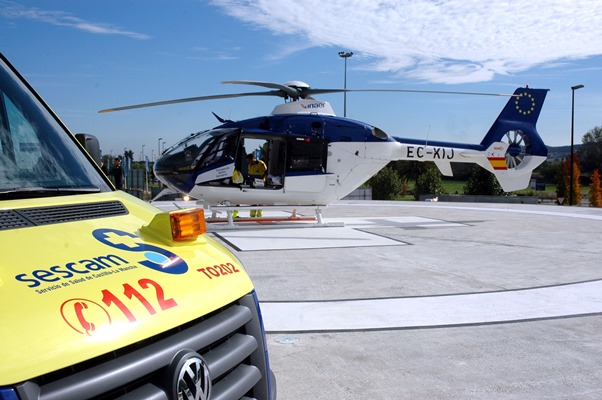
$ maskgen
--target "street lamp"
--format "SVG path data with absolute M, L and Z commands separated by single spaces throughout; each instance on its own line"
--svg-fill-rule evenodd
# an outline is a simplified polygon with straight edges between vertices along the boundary
M 164 138 L 158 138 L 158 158 L 161 154 L 161 140 Z
M 346 117 L 346 101 L 347 77 L 346 79 L 347 73 L 347 59 L 353 55 L 353 52 L 344 52 L 342 51 L 338 53 L 339 56 L 344 59 L 344 91 L 344 117 Z
M 145 145 L 142 145 L 141 154 L 141 161 L 144 161 L 144 151 Z
M 572 101 L 571 124 L 571 133 L 570 156 L 570 177 L 569 200 L 569 205 L 573 205 L 573 191 L 574 169 L 574 149 L 573 151 L 574 145 L 574 101 L 575 91 L 584 87 L 581 83 L 580 85 L 576 85 L 571 87 L 572 93 Z

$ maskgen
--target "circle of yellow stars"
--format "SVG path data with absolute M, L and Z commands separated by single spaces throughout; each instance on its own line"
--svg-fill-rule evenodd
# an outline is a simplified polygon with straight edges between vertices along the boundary
M 533 97 L 530 93 L 526 92 L 525 92 L 521 94 L 521 96 L 516 99 L 515 103 L 517 112 L 520 114 L 524 115 L 528 115 L 535 110 L 535 101 Z M 523 104 L 527 101 L 526 107 L 522 106 L 521 105 L 521 99 L 524 99 L 523 98 L 527 100 L 522 102 Z M 530 108 L 528 103 L 529 102 L 530 99 Z

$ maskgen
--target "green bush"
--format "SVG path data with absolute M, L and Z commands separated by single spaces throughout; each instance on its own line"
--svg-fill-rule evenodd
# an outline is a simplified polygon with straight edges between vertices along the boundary
M 473 165 L 472 172 L 464 188 L 464 194 L 469 195 L 482 195 L 495 196 L 502 195 L 505 193 L 497 180 L 493 174 L 477 165 Z
M 407 190 L 407 180 L 401 178 L 396 170 L 392 167 L 388 165 L 368 181 L 369 186 L 372 188 L 372 198 L 375 200 L 395 200 L 401 198 Z
M 433 195 L 438 196 L 442 194 L 446 193 L 443 183 L 441 174 L 437 167 L 433 164 L 429 164 L 422 174 L 417 178 L 414 190 L 414 197 L 417 201 L 420 195 Z

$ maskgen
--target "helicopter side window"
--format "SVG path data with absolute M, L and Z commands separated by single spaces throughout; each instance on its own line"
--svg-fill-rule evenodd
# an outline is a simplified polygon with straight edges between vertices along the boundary
M 326 147 L 326 141 L 322 139 L 308 138 L 294 138 L 289 143 L 289 154 L 287 166 L 287 171 L 294 172 L 316 171 L 325 172 L 326 170 Z
M 230 135 L 225 135 L 216 139 L 202 161 L 201 167 L 205 167 L 220 162 L 235 161 L 238 135 L 234 134 Z
M 269 161 L 267 165 L 268 170 L 267 173 L 267 185 L 278 189 L 284 185 L 284 174 L 286 158 L 286 142 L 283 140 L 277 140 L 275 139 L 270 141 L 268 157 Z

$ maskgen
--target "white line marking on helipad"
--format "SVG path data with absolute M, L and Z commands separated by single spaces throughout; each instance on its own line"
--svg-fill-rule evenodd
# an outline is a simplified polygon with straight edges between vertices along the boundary
M 431 224 L 420 224 L 415 226 L 423 228 L 428 228 L 455 227 L 461 227 L 466 226 L 465 224 L 455 223 L 435 223 Z
M 403 242 L 345 227 L 328 227 L 322 228 L 313 227 L 309 228 L 290 228 L 266 230 L 222 231 L 215 234 L 225 240 L 240 251 L 267 250 L 303 249 L 336 248 L 384 246 L 393 246 L 406 245 Z
M 375 204 L 374 202 L 361 203 L 340 201 L 333 204 L 339 206 L 370 207 L 368 208 L 385 207 L 420 208 L 455 209 L 459 210 L 478 211 L 482 212 L 485 211 L 502 212 L 519 213 L 563 217 L 583 219 L 602 220 L 602 216 L 598 213 L 600 209 L 592 208 L 567 207 L 559 206 L 541 206 L 533 205 L 538 209 L 528 208 L 514 208 L 515 204 L 510 204 L 506 207 L 487 207 L 461 206 L 452 204 L 448 205 L 441 205 L 441 203 L 420 203 L 410 202 L 388 203 Z
M 520 290 L 437 296 L 357 300 L 302 302 L 261 302 L 261 306 L 266 332 L 286 332 L 376 330 L 403 329 L 484 324 L 535 320 L 602 313 L 602 281 L 592 281 L 579 283 Z
M 375 217 L 373 218 L 339 218 L 335 220 L 345 225 L 341 227 L 335 226 L 324 227 L 312 226 L 289 228 L 275 227 L 268 229 L 270 227 L 249 228 L 242 230 L 225 230 L 213 233 L 240 251 L 272 250 L 310 249 L 385 246 L 397 246 L 407 244 L 400 241 L 366 232 L 359 229 L 379 227 L 431 228 L 452 227 L 462 227 L 467 225 L 459 223 L 446 222 L 441 220 L 421 217 Z

